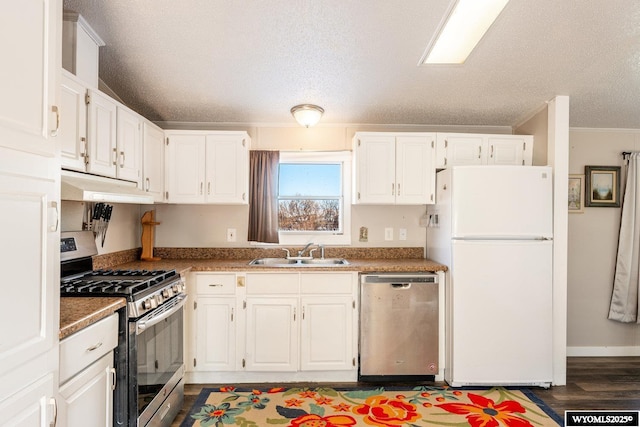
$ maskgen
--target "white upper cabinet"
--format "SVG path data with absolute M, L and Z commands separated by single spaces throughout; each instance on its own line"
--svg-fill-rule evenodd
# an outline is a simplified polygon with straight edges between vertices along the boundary
M 141 117 L 136 113 L 123 106 L 118 106 L 117 111 L 117 116 L 116 157 L 116 173 L 115 177 L 125 180 L 141 183 L 141 160 L 142 146 Z
M 433 203 L 435 191 L 435 133 L 403 133 L 367 132 L 354 135 L 355 187 L 354 202 L 362 204 L 397 204 L 416 205 Z
M 60 129 L 58 135 L 61 147 L 61 162 L 63 168 L 82 172 L 86 171 L 87 151 L 87 106 L 85 100 L 87 90 L 85 85 L 73 75 L 65 70 L 62 70 L 61 85 L 60 112 L 61 116 Z
M 114 100 L 107 96 L 96 90 L 88 89 L 88 123 L 89 147 L 89 159 L 87 167 L 87 172 L 110 177 L 115 177 L 116 171 L 117 150 L 116 145 L 117 104 Z
M 154 196 L 154 201 L 159 202 L 164 201 L 165 152 L 164 137 L 164 131 L 147 120 L 144 120 L 142 125 L 143 153 L 143 189 Z
M 250 139 L 246 132 L 230 131 L 210 132 L 198 131 L 166 131 L 167 145 L 167 201 L 171 203 L 195 203 L 248 204 L 248 158 Z
M 104 94 L 96 90 L 88 89 L 88 109 L 87 124 L 89 139 L 89 158 L 86 171 L 99 175 L 131 181 L 140 184 L 141 178 L 141 116 Z
M 436 165 L 438 169 L 450 166 L 465 165 L 532 165 L 533 136 L 525 135 L 499 135 L 452 133 L 437 133 L 437 156 Z

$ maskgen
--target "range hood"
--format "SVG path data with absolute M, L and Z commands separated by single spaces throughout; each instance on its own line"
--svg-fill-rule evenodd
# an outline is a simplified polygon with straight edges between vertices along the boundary
M 125 181 L 63 170 L 61 174 L 61 199 L 75 201 L 100 202 L 125 203 L 134 204 L 154 204 L 153 196 L 148 193 L 138 189 L 134 182 Z

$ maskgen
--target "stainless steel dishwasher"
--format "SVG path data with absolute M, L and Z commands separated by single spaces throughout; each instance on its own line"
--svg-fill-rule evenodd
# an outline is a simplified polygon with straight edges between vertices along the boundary
M 417 273 L 401 273 L 395 274 L 364 274 L 360 276 L 360 331 L 359 348 L 360 354 L 359 381 L 433 380 L 438 371 L 438 319 L 438 278 L 437 274 Z

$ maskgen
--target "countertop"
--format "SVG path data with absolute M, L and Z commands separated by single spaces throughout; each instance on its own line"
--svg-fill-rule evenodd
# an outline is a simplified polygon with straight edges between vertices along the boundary
M 158 261 L 135 261 L 116 266 L 117 268 L 130 269 L 175 269 L 180 272 L 189 271 L 242 271 L 246 272 L 257 271 L 276 271 L 280 272 L 291 271 L 324 271 L 328 272 L 347 271 L 355 271 L 363 273 L 378 272 L 429 272 L 448 271 L 446 266 L 427 259 L 420 258 L 418 259 L 348 259 L 349 265 L 333 266 L 274 267 L 270 266 L 249 265 L 250 259 L 162 259 Z
M 126 299 L 122 297 L 60 297 L 60 324 L 59 339 L 61 340 L 78 331 L 114 313 L 119 309 L 126 306 Z
M 280 272 L 295 271 L 320 271 L 329 272 L 346 271 L 366 273 L 377 272 L 381 273 L 390 272 L 431 272 L 446 271 L 448 267 L 430 260 L 421 258 L 411 259 L 348 259 L 350 265 L 317 267 L 313 266 L 295 267 L 249 266 L 249 259 L 162 259 L 158 261 L 136 261 L 124 263 L 113 267 L 120 269 L 145 269 L 149 270 L 158 269 L 165 270 L 174 269 L 180 273 L 186 273 L 190 271 L 241 271 L 245 272 L 258 271 L 276 271 Z M 126 299 L 119 297 L 60 297 L 60 327 L 59 338 L 62 339 L 110 315 L 126 305 Z

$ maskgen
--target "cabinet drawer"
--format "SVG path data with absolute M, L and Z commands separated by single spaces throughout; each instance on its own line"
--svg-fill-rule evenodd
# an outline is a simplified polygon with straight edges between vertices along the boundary
M 293 293 L 298 294 L 299 290 L 299 273 L 277 273 L 275 274 L 265 273 L 246 274 L 246 290 L 247 294 L 272 294 Z
M 198 273 L 196 276 L 196 293 L 199 294 L 218 295 L 223 294 L 235 294 L 236 284 L 236 274 L 224 274 L 202 273 Z
M 354 280 L 354 274 L 350 273 L 301 273 L 301 294 L 352 294 Z
M 95 323 L 68 337 L 60 342 L 60 384 L 62 384 L 74 375 L 82 370 L 106 354 L 110 352 L 117 346 L 118 340 L 118 314 L 114 314 Z

